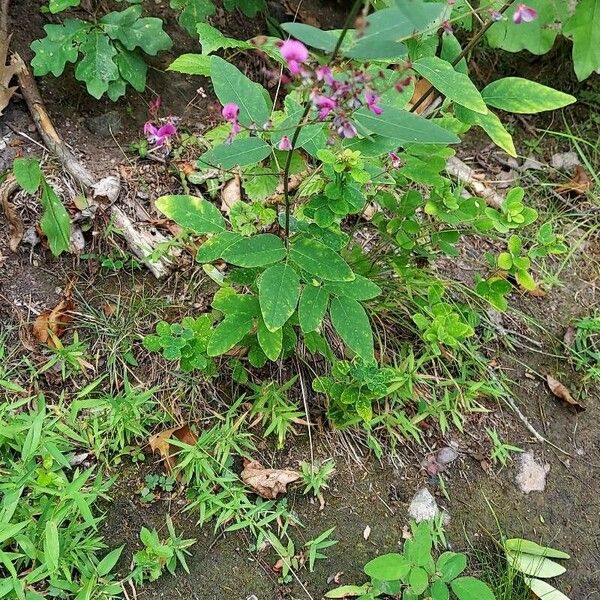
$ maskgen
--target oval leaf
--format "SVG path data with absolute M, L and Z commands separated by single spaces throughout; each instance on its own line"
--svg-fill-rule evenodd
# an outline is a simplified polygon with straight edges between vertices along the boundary
M 271 267 L 262 273 L 258 282 L 260 307 L 265 324 L 269 331 L 273 332 L 281 328 L 288 320 L 295 311 L 300 291 L 300 282 L 297 272 L 290 264 L 279 264 Z
M 263 319 L 258 321 L 257 334 L 257 338 L 260 346 L 267 357 L 272 361 L 276 361 L 279 357 L 281 353 L 283 345 L 283 329 L 281 328 L 271 332 L 267 327 Z
M 330 308 L 330 314 L 332 323 L 336 331 L 347 346 L 360 357 L 366 360 L 373 360 L 374 354 L 373 335 L 368 317 L 363 307 L 357 301 L 350 298 L 342 297 L 337 297 L 332 300 Z
M 480 92 L 487 105 L 510 112 L 525 114 L 533 114 L 545 111 L 559 109 L 576 102 L 576 98 L 570 95 L 527 79 L 516 77 L 507 77 L 492 82 Z
M 354 280 L 347 282 L 329 282 L 325 284 L 326 290 L 335 295 L 343 296 L 362 301 L 369 300 L 381 294 L 381 288 L 369 279 L 357 274 Z
M 196 260 L 201 263 L 211 262 L 221 258 L 223 254 L 228 248 L 242 239 L 242 235 L 235 232 L 224 231 L 211 237 L 198 248 L 196 255 Z
M 302 269 L 315 276 L 328 281 L 352 281 L 355 276 L 351 269 L 338 253 L 322 243 L 314 239 L 303 236 L 298 236 L 290 245 L 290 259 Z
M 441 573 L 443 582 L 448 582 L 455 578 L 465 570 L 467 563 L 465 555 L 452 552 L 444 552 L 438 559 L 436 565 L 436 570 Z
M 203 198 L 197 196 L 185 195 L 166 195 L 157 199 L 155 204 L 157 209 L 166 216 L 181 226 L 200 234 L 209 233 L 219 233 L 225 230 L 225 222 L 223 217 L 216 206 L 207 201 Z
M 286 256 L 286 251 L 282 241 L 279 237 L 273 234 L 261 234 L 250 237 L 243 237 L 236 242 L 230 245 L 221 253 L 222 257 L 226 262 L 242 267 L 259 267 L 268 265 L 282 260 Z
M 206 55 L 189 53 L 181 55 L 170 64 L 167 70 L 174 71 L 186 74 L 206 76 L 209 76 L 211 72 L 211 57 Z
M 325 598 L 336 599 L 340 599 L 352 597 L 360 596 L 364 594 L 368 591 L 368 585 L 366 584 L 362 586 L 349 585 L 341 586 L 332 590 L 331 590 L 324 595 Z
M 481 581 L 473 577 L 461 577 L 454 580 L 450 584 L 453 592 L 458 598 L 460 600 L 495 600 L 495 596 L 489 587 Z
M 214 330 L 207 346 L 207 354 L 212 357 L 221 355 L 230 350 L 248 334 L 252 328 L 253 324 L 253 320 L 245 315 L 233 314 L 225 317 Z
M 364 567 L 364 571 L 370 578 L 386 581 L 392 581 L 402 579 L 407 575 L 410 569 L 410 565 L 406 560 L 403 555 L 396 553 L 390 553 L 380 556 L 368 562 Z
M 545 557 L 521 553 L 515 553 L 511 551 L 506 551 L 507 560 L 513 566 L 522 573 L 539 578 L 550 578 L 558 576 L 565 572 L 566 568 L 559 564 Z
M 303 289 L 299 302 L 298 313 L 299 324 L 304 333 L 315 331 L 320 325 L 327 309 L 329 295 L 323 286 L 316 286 L 308 284 Z
M 218 145 L 203 154 L 198 160 L 197 166 L 200 168 L 213 167 L 220 167 L 224 169 L 230 169 L 236 166 L 244 166 L 257 163 L 269 156 L 271 152 L 271 147 L 265 142 L 257 137 L 251 137 L 249 138 L 237 138 L 231 144 L 226 143 Z

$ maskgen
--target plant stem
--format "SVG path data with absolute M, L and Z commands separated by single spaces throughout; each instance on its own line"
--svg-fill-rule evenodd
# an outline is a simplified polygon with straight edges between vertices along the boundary
M 283 179 L 283 184 L 285 208 L 285 222 L 284 226 L 285 234 L 285 242 L 286 248 L 289 244 L 289 225 L 291 206 L 289 194 L 289 174 L 292 157 L 297 141 L 305 120 L 309 113 L 311 108 L 310 100 L 308 100 L 301 117 L 291 139 L 291 148 L 288 152 L 284 168 Z M 355 0 L 351 10 L 347 18 L 328 63 L 329 66 L 333 63 L 350 28 L 356 19 L 361 6 L 365 0 Z
M 481 39 L 489 29 L 496 21 L 489 19 L 465 47 L 455 58 L 451 63 L 454 68 L 475 46 Z M 411 107 L 410 112 L 413 113 L 422 105 L 431 94 L 435 91 L 432 85 L 429 86 L 416 103 Z M 513 3 L 513 0 L 509 0 L 497 11 L 500 15 L 504 14 Z

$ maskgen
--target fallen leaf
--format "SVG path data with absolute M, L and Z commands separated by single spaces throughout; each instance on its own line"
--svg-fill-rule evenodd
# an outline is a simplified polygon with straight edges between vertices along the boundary
M 524 290 L 528 295 L 535 297 L 543 297 L 547 296 L 545 290 L 538 285 L 536 285 L 536 287 L 532 289 L 526 289 L 521 286 L 520 285 L 520 289 Z
M 428 108 L 435 98 L 431 85 L 426 79 L 420 79 L 416 81 L 414 92 L 409 104 L 414 105 L 421 100 L 422 96 L 427 95 L 427 96 L 417 108 L 415 113 L 421 114 Z
M 228 216 L 233 205 L 241 200 L 241 183 L 240 178 L 238 175 L 226 182 L 221 191 L 221 211 Z
M 563 338 L 563 343 L 567 348 L 571 348 L 572 347 L 575 340 L 576 332 L 575 328 L 571 326 L 569 326 L 566 331 Z
M 40 343 L 45 344 L 52 348 L 56 347 L 54 339 L 62 336 L 71 321 L 72 323 L 75 304 L 69 292 L 65 296 L 54 308 L 42 311 L 36 319 L 33 325 L 33 333 L 35 337 Z
M 364 529 L 363 533 L 363 537 L 365 540 L 366 542 L 369 538 L 371 533 L 371 528 L 368 524 Z
M 6 179 L 0 187 L 0 203 L 9 227 L 9 247 L 12 252 L 16 253 L 19 245 L 24 235 L 24 224 L 19 213 L 13 204 L 9 201 L 9 196 L 17 189 L 18 185 L 15 179 L 11 177 Z
M 559 193 L 573 193 L 577 195 L 583 195 L 593 187 L 593 182 L 592 180 L 582 165 L 576 165 L 573 177 L 565 184 L 558 187 L 556 191 Z
M 159 453 L 165 462 L 168 472 L 172 472 L 176 464 L 177 460 L 176 456 L 179 451 L 178 448 L 170 443 L 171 438 L 175 437 L 182 442 L 193 446 L 197 440 L 196 434 L 190 428 L 188 424 L 182 426 L 166 429 L 150 437 L 148 443 L 152 451 Z
M 11 80 L 17 73 L 20 67 L 20 64 L 7 64 L 8 50 L 11 36 L 5 31 L 0 31 L 0 117 L 17 89 L 17 86 L 10 87 L 9 84 Z
M 249 486 L 260 496 L 266 499 L 275 499 L 278 495 L 286 493 L 288 484 L 298 480 L 301 476 L 298 471 L 285 469 L 275 469 L 265 468 L 257 461 L 245 461 L 245 465 L 240 477 L 244 483 Z
M 571 411 L 576 413 L 584 411 L 586 408 L 573 398 L 566 386 L 548 374 L 546 377 L 548 387 L 555 396 L 564 402 Z

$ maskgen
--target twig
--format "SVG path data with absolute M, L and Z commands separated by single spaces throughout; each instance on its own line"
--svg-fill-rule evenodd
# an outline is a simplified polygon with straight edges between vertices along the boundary
M 488 205 L 496 209 L 500 209 L 505 199 L 493 189 L 474 177 L 474 170 L 455 156 L 449 158 L 446 165 L 446 172 L 464 183 L 470 188 L 479 196 L 485 200 Z

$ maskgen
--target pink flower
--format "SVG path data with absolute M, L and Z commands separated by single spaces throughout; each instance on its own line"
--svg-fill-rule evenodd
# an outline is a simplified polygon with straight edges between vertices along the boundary
M 277 146 L 279 150 L 286 151 L 288 151 L 292 150 L 292 145 L 290 140 L 288 136 L 284 135 L 281 139 Z
M 292 39 L 288 39 L 283 42 L 280 47 L 280 53 L 286 62 L 291 73 L 296 75 L 301 72 L 301 64 L 307 61 L 309 55 L 308 50 L 302 42 Z
M 377 103 L 379 99 L 378 95 L 371 91 L 365 91 L 365 99 L 367 107 L 375 114 L 378 115 L 382 114 L 383 110 Z
M 399 81 L 395 84 L 395 89 L 399 92 L 403 92 L 405 88 L 409 86 L 412 82 L 412 76 L 409 76 Z
M 149 104 L 148 109 L 149 114 L 152 116 L 156 116 L 161 106 L 161 98 L 160 96 L 156 96 Z
M 314 105 L 319 109 L 318 115 L 320 120 L 326 119 L 330 112 L 334 110 L 337 104 L 335 100 L 331 98 L 324 95 L 318 95 L 313 98 Z
M 390 160 L 393 167 L 395 168 L 399 168 L 402 164 L 402 162 L 399 156 L 394 152 L 390 152 L 388 156 Z
M 317 67 L 315 71 L 317 80 L 320 81 L 324 81 L 328 85 L 332 86 L 335 81 L 333 77 L 331 68 L 325 65 Z
M 228 103 L 223 106 L 222 113 L 223 118 L 228 121 L 234 123 L 236 122 L 239 114 L 239 106 L 234 103 Z
M 150 122 L 146 122 L 143 130 L 148 142 L 155 145 L 155 147 L 161 147 L 168 143 L 170 138 L 177 134 L 177 128 L 171 123 L 167 123 L 157 128 L 155 125 Z
M 354 125 L 349 121 L 345 121 L 337 128 L 338 135 L 343 138 L 352 138 L 357 135 L 357 131 Z
M 538 14 L 535 9 L 524 4 L 519 4 L 516 10 L 513 15 L 513 22 L 516 24 L 520 24 L 523 22 L 532 22 L 537 18 Z
M 448 20 L 444 20 L 442 23 L 442 28 L 444 31 L 445 32 L 449 34 L 453 33 L 453 31 L 452 26 Z
M 497 22 L 502 21 L 503 17 L 501 13 L 499 11 L 495 10 L 491 10 L 490 13 L 490 17 L 493 21 Z

